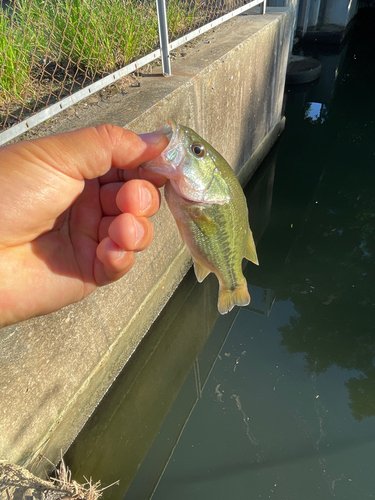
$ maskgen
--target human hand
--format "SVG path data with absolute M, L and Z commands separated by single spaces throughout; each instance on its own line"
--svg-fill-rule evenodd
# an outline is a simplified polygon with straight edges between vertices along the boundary
M 153 228 L 148 218 L 156 213 L 161 202 L 158 188 L 166 182 L 163 177 L 138 169 L 142 163 L 158 156 L 168 143 L 167 137 L 159 132 L 138 137 L 134 132 L 111 125 L 100 126 L 10 145 L 0 149 L 0 327 L 35 316 L 50 313 L 84 298 L 100 286 L 116 281 L 132 268 L 136 252 L 144 249 L 152 242 Z

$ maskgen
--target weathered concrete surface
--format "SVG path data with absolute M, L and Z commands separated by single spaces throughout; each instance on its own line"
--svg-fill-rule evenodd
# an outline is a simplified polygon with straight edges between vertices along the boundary
M 0 458 L 21 464 L 40 475 L 46 465 L 39 460 L 43 455 L 54 463 L 69 445 L 109 386 L 133 353 L 154 320 L 182 278 L 190 264 L 190 260 L 182 245 L 174 222 L 164 202 L 161 211 L 154 217 L 155 239 L 150 248 L 138 255 L 136 264 L 132 271 L 118 283 L 102 288 L 80 303 L 65 308 L 53 314 L 31 320 L 0 330 L 0 389 L 1 393 Z M 53 121 L 55 133 L 105 121 L 128 127 L 138 132 L 151 131 L 163 124 L 168 116 L 195 129 L 225 156 L 238 174 L 246 164 L 250 165 L 241 176 L 247 178 L 267 151 L 282 127 L 281 117 L 283 93 L 292 17 L 288 9 L 278 13 L 271 8 L 265 16 L 255 15 L 240 16 L 196 44 L 183 59 L 175 62 L 172 68 L 174 75 L 166 80 L 156 77 L 144 78 L 141 90 L 125 95 L 117 95 L 102 106 L 79 106 L 65 121 L 62 116 Z M 52 131 L 48 124 L 29 135 L 44 135 Z

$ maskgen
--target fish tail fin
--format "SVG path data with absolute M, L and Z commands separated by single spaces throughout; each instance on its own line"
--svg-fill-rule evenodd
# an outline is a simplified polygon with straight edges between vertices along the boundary
M 220 286 L 218 302 L 218 309 L 221 314 L 225 314 L 230 311 L 235 305 L 242 306 L 247 306 L 250 302 L 250 296 L 248 291 L 246 279 L 234 289 L 230 289 Z

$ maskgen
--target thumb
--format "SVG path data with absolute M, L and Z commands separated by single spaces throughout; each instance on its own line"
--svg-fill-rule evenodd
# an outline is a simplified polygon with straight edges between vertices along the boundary
M 160 132 L 156 132 L 142 136 L 144 140 L 133 132 L 114 125 L 104 124 L 97 127 L 90 127 L 70 132 L 33 140 L 8 146 L 3 149 L 19 148 L 22 143 L 23 159 L 47 166 L 56 170 L 77 180 L 90 179 L 104 175 L 112 166 L 121 169 L 134 169 L 144 162 L 159 155 L 168 144 L 168 140 L 165 135 Z

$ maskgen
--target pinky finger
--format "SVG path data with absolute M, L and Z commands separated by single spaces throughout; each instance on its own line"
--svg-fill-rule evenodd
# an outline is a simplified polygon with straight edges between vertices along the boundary
M 105 237 L 99 244 L 97 248 L 97 257 L 95 265 L 95 276 L 97 285 L 102 286 L 116 281 L 126 274 L 133 267 L 135 260 L 134 252 L 130 251 L 125 251 L 122 249 L 108 237 Z

